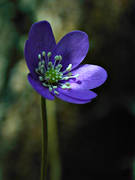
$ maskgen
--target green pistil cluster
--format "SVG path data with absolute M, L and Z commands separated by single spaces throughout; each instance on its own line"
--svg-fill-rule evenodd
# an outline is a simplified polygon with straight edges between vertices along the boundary
M 44 50 L 42 53 L 43 54 L 38 54 L 39 63 L 38 64 L 38 68 L 35 69 L 36 73 L 39 75 L 39 79 L 41 82 L 43 86 L 48 87 L 50 92 L 52 92 L 52 90 L 55 94 L 59 94 L 56 90 L 58 87 L 59 86 L 63 89 L 71 89 L 70 84 L 69 82 L 63 83 L 65 84 L 60 83 L 60 81 L 65 80 L 69 80 L 69 79 L 78 77 L 78 74 L 74 76 L 72 76 L 72 73 L 70 73 L 72 66 L 72 64 L 69 64 L 67 68 L 62 72 L 62 70 L 61 72 L 62 64 L 60 64 L 61 60 L 62 60 L 62 56 L 60 55 L 56 55 L 54 58 L 54 63 L 52 63 L 49 59 L 53 53 L 49 52 L 46 54 Z
M 46 79 L 48 79 L 48 83 L 53 84 L 58 83 L 58 81 L 62 79 L 63 74 L 60 72 L 59 73 L 56 69 L 50 68 L 52 69 L 47 70 L 45 74 Z

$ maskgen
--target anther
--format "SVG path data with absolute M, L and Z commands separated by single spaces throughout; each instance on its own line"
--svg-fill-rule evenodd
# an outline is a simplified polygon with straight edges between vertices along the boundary
M 42 69 L 41 67 L 40 72 L 43 74 L 45 72 L 43 67 Z
M 55 90 L 54 89 L 54 94 L 59 95 L 59 92 Z
M 67 68 L 66 67 L 66 71 L 71 71 L 72 65 L 73 64 L 69 64 Z
M 60 54 L 59 56 L 59 60 L 61 61 L 62 60 L 62 56 Z
M 38 59 L 41 60 L 41 54 L 38 54 Z
M 45 53 L 46 55 L 45 51 L 42 51 L 42 56 L 46 57 L 45 56 Z
M 66 75 L 71 76 L 73 74 L 70 72 Z
M 66 80 L 74 78 L 76 78 L 80 75 L 78 74 L 77 74 L 73 76 L 66 76 L 62 78 L 62 80 Z
M 65 86 L 70 86 L 70 83 L 68 82 L 64 83 L 67 85 Z
M 58 55 L 56 55 L 55 58 L 56 61 L 59 61 L 60 59 Z
M 45 83 L 42 83 L 43 86 L 47 87 L 49 86 Z
M 80 75 L 78 74 L 77 74 L 72 77 L 76 78 Z
M 67 84 L 64 84 L 60 87 L 63 89 L 71 89 L 71 87 L 66 85 Z
M 48 52 L 47 55 L 49 57 L 53 54 L 50 52 Z
M 48 66 L 52 66 L 52 62 L 50 62 L 52 61 L 48 62 Z
M 53 90 L 51 86 L 49 86 L 49 91 L 52 92 L 52 90 Z
M 58 66 L 58 68 L 62 68 L 62 64 L 58 64 L 57 68 Z
M 68 76 L 64 77 L 63 76 L 62 80 L 67 80 L 71 78 L 72 77 L 66 77 Z
M 44 78 L 41 76 L 39 76 L 39 80 L 42 81 L 44 81 Z
M 60 71 L 61 67 L 62 69 L 62 64 L 58 64 L 55 69 L 59 71 Z

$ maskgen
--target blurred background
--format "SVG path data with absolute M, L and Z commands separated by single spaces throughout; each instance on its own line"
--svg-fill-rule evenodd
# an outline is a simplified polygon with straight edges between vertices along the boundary
M 108 73 L 108 78 L 104 85 L 94 90 L 99 96 L 91 102 L 84 105 L 78 105 L 67 103 L 57 99 L 53 102 L 47 101 L 49 124 L 48 122 L 49 134 L 49 157 L 48 180 L 98 180 L 102 178 L 109 180 L 113 179 L 126 180 L 135 180 L 135 164 L 134 160 L 135 150 L 135 0 L 1 0 L 0 3 L 0 180 L 38 180 L 40 176 L 41 148 L 41 132 L 40 109 L 40 97 L 31 87 L 28 83 L 27 78 L 28 70 L 25 63 L 23 51 L 24 51 L 24 44 L 28 36 L 29 29 L 34 22 L 42 20 L 48 20 L 51 24 L 57 42 L 67 33 L 76 29 L 84 31 L 89 35 L 90 49 L 84 63 L 95 64 L 104 67 Z

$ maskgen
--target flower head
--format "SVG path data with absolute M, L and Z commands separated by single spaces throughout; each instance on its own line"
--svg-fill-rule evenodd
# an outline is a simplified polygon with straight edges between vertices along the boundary
M 54 100 L 55 96 L 65 101 L 73 103 L 80 104 L 87 103 L 97 96 L 94 92 L 89 90 L 99 86 L 104 83 L 107 77 L 107 73 L 102 67 L 95 65 L 79 65 L 85 57 L 88 51 L 89 45 L 88 37 L 86 33 L 81 31 L 73 31 L 67 34 L 56 44 L 55 40 L 50 24 L 46 21 L 41 21 L 33 24 L 30 30 L 28 40 L 26 41 L 24 53 L 25 57 L 30 73 L 28 74 L 28 78 L 29 82 L 34 89 L 42 96 L 50 100 Z

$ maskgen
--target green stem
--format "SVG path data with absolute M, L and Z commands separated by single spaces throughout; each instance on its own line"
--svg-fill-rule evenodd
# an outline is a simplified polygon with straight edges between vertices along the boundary
M 42 155 L 41 170 L 41 180 L 47 180 L 47 153 L 48 137 L 47 122 L 47 117 L 46 106 L 46 102 L 44 98 L 42 96 L 41 98 L 41 104 L 42 118 L 42 122 L 41 126 L 42 130 Z

